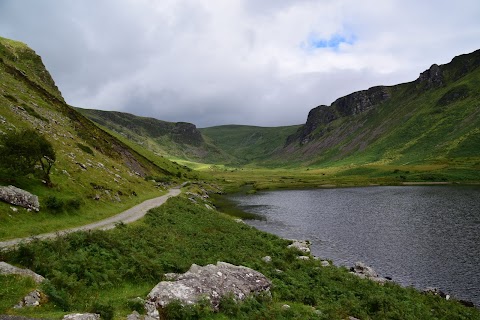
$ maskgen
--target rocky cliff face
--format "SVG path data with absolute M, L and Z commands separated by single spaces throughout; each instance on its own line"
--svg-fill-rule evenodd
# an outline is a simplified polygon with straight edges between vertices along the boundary
M 187 144 L 195 146 L 200 146 L 204 141 L 204 140 L 200 132 L 194 124 L 183 122 L 177 122 L 171 132 L 172 138 L 175 142 L 183 144 Z
M 324 126 L 337 119 L 343 117 L 355 115 L 362 113 L 369 110 L 382 103 L 390 98 L 389 89 L 383 86 L 379 86 L 377 87 L 373 87 L 367 90 L 359 91 L 340 98 L 338 99 L 329 106 L 321 105 L 311 110 L 308 115 L 306 124 L 302 127 L 293 135 L 287 138 L 287 145 L 298 140 L 301 144 L 305 144 L 314 139 L 322 136 L 324 132 Z
M 480 49 L 475 52 L 455 57 L 450 63 L 443 65 L 434 64 L 428 69 L 420 74 L 416 80 L 407 84 L 402 84 L 391 87 L 381 86 L 373 87 L 367 90 L 359 91 L 340 98 L 335 101 L 329 106 L 321 105 L 311 110 L 308 115 L 306 123 L 294 134 L 288 137 L 285 146 L 289 145 L 293 143 L 306 144 L 323 136 L 327 130 L 326 125 L 340 118 L 354 116 L 361 114 L 375 108 L 391 98 L 393 90 L 402 86 L 409 86 L 409 93 L 421 94 L 429 90 L 435 90 L 446 86 L 450 83 L 459 79 L 473 70 L 480 66 Z M 452 99 L 457 100 L 465 97 L 469 90 L 464 88 L 462 92 L 458 93 L 459 89 L 454 93 L 456 94 Z

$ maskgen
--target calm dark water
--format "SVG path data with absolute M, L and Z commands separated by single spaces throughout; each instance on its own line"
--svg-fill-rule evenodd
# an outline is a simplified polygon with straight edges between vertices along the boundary
M 262 215 L 266 220 L 249 220 L 247 223 L 260 229 L 286 238 L 307 239 L 312 242 L 312 253 L 317 256 L 332 260 L 337 265 L 351 266 L 357 261 L 362 261 L 371 266 L 382 276 L 391 276 L 397 283 L 422 289 L 426 287 L 437 287 L 457 298 L 469 300 L 480 306 L 480 187 L 422 186 L 403 186 L 401 187 L 372 187 L 263 192 L 253 195 L 235 195 L 230 198 L 246 211 Z

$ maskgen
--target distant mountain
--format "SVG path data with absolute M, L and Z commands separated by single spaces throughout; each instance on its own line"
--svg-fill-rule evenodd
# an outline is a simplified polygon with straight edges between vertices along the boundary
M 77 108 L 78 111 L 99 125 L 107 129 L 117 133 L 125 137 L 129 140 L 150 150 L 158 155 L 186 160 L 205 162 L 218 161 L 228 162 L 230 157 L 211 144 L 205 141 L 201 133 L 194 124 L 183 122 L 169 122 L 147 117 L 142 117 L 123 112 L 94 110 Z
M 468 175 L 479 166 L 480 158 L 480 50 L 456 57 L 450 63 L 443 65 L 433 65 L 412 82 L 391 86 L 378 86 L 341 97 L 328 106 L 322 105 L 311 110 L 304 125 L 271 128 L 237 125 L 229 125 L 198 129 L 193 124 L 173 123 L 121 113 L 86 110 L 80 111 L 101 125 L 122 135 L 160 154 L 175 158 L 218 164 L 294 167 L 311 166 L 315 167 L 355 165 L 429 165 L 446 168 L 468 168 Z
M 276 153 L 273 158 L 278 162 L 296 162 L 310 165 L 355 164 L 429 164 L 446 165 L 465 164 L 469 166 L 479 166 L 480 160 L 480 50 L 456 57 L 449 63 L 444 65 L 433 65 L 412 82 L 391 86 L 380 86 L 353 93 L 338 99 L 329 106 L 322 105 L 310 110 L 306 123 L 286 139 L 284 148 Z

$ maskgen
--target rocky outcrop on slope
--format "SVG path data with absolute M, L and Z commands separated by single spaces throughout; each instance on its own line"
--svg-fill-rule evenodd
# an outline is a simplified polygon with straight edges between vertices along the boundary
M 329 106 L 321 105 L 311 110 L 308 115 L 306 124 L 299 129 L 295 134 L 287 138 L 286 144 L 289 144 L 295 141 L 300 141 L 301 144 L 305 144 L 315 138 L 323 135 L 322 127 L 339 118 L 359 114 L 367 111 L 382 103 L 390 98 L 390 94 L 388 88 L 384 86 L 378 86 L 367 89 L 369 90 L 358 91 L 338 99 Z
M 429 69 L 421 73 L 418 79 L 416 80 L 417 88 L 420 88 L 424 90 L 441 87 L 444 83 L 444 79 L 442 70 L 441 69 L 437 64 L 433 64 Z
M 176 122 L 171 132 L 172 140 L 178 143 L 191 145 L 196 146 L 201 145 L 204 141 L 202 136 L 200 132 L 194 124 L 183 122 Z
M 28 269 L 24 269 L 13 266 L 5 262 L 1 261 L 0 262 L 0 274 L 9 275 L 13 274 L 16 275 L 31 277 L 36 283 L 40 283 L 44 281 L 45 279 L 44 277 Z
M 147 296 L 145 307 L 149 316 L 159 319 L 159 309 L 163 308 L 171 302 L 175 300 L 185 305 L 195 304 L 203 298 L 208 299 L 211 303 L 213 308 L 217 310 L 222 297 L 232 294 L 235 299 L 240 300 L 246 299 L 247 295 L 264 292 L 268 292 L 271 286 L 271 282 L 262 274 L 252 269 L 242 266 L 237 266 L 223 262 L 219 262 L 215 265 L 200 266 L 193 264 L 189 270 L 183 274 L 167 274 L 166 277 L 175 281 L 163 281 L 156 285 Z
M 26 191 L 11 185 L 7 187 L 0 187 L 0 200 L 15 205 L 20 206 L 27 209 L 36 211 L 38 212 L 40 208 L 38 197 Z
M 351 273 L 363 279 L 368 279 L 381 284 L 391 280 L 386 278 L 380 277 L 376 271 L 371 267 L 367 265 L 362 262 L 356 262 L 354 266 L 350 269 Z

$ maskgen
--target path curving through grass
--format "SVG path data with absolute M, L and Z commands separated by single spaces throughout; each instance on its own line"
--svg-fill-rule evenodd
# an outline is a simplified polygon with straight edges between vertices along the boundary
M 159 197 L 147 200 L 114 216 L 92 223 L 86 225 L 48 233 L 28 237 L 18 238 L 6 241 L 0 242 L 0 250 L 6 249 L 22 243 L 33 241 L 35 239 L 46 239 L 78 231 L 85 231 L 95 229 L 107 230 L 114 228 L 117 223 L 130 223 L 140 219 L 151 209 L 159 206 L 166 202 L 171 197 L 178 196 L 181 192 L 179 188 L 171 188 L 167 194 Z

